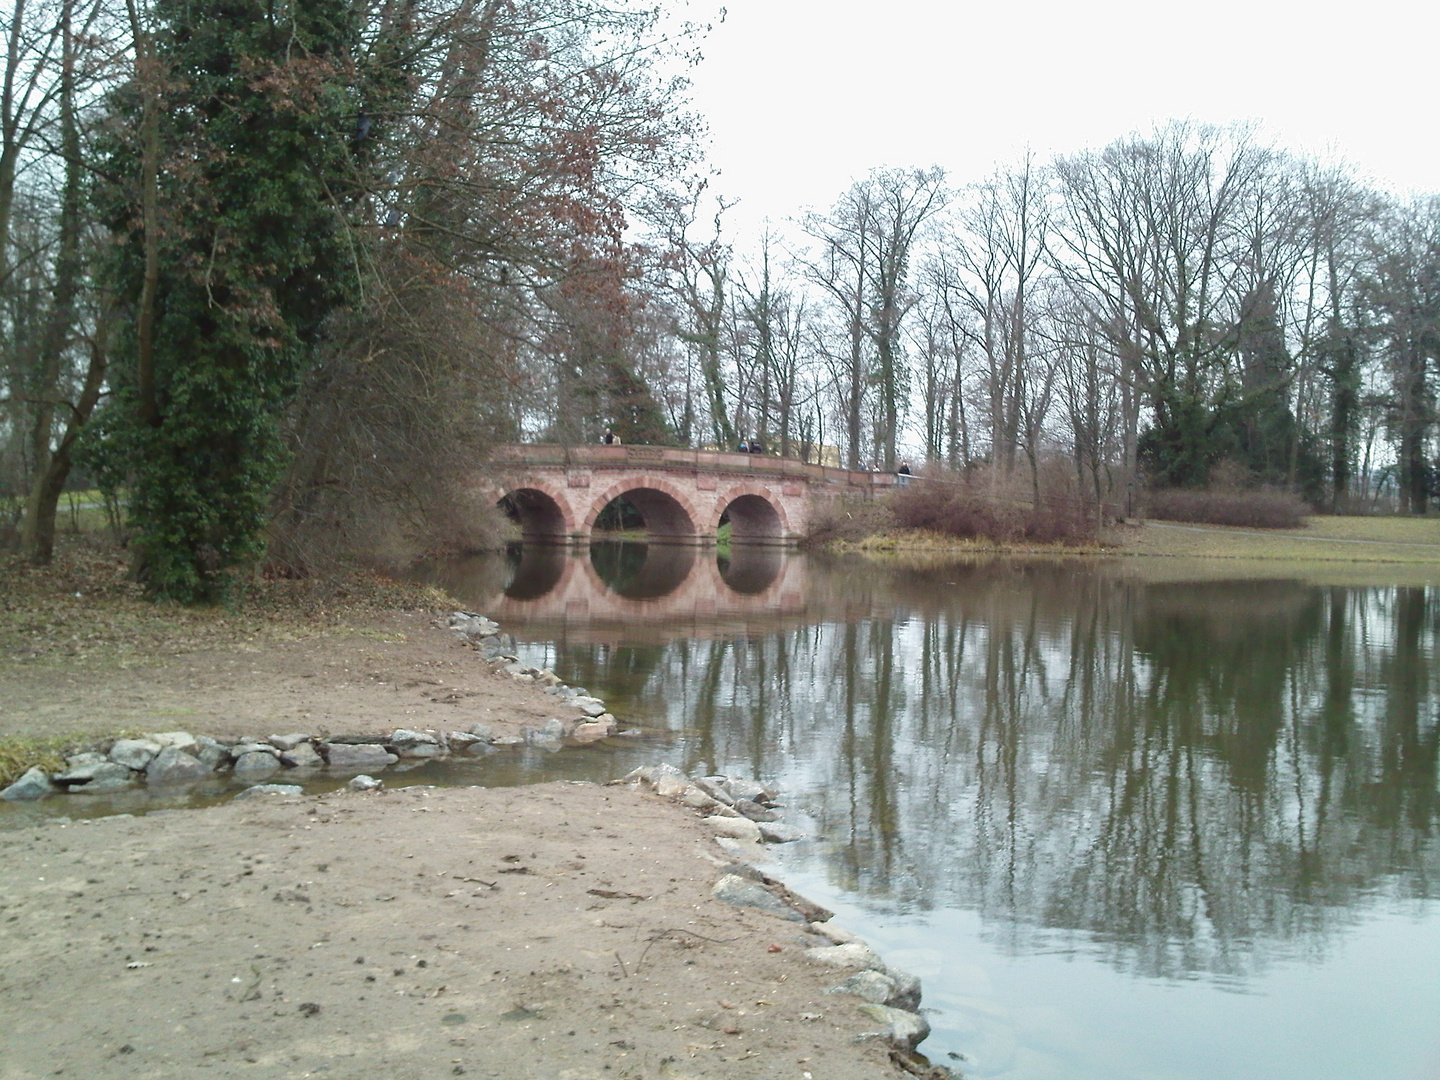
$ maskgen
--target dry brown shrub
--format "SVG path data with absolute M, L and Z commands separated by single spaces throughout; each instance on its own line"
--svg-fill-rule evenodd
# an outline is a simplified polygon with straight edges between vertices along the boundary
M 1077 545 L 1094 541 L 1098 531 L 1096 510 L 1082 499 L 1066 470 L 1047 463 L 1040 471 L 1040 494 L 1037 500 L 1029 476 L 1021 471 L 996 475 L 985 469 L 973 470 L 964 476 L 930 470 L 899 489 L 888 501 L 897 527 L 938 532 L 957 537 L 985 539 L 1002 544 L 1023 541 Z
M 817 546 L 837 541 L 856 542 L 892 527 L 894 520 L 888 505 L 882 500 L 832 498 L 834 499 L 817 499 L 809 519 L 806 544 Z
M 437 271 L 424 260 L 393 251 L 381 253 L 375 289 L 362 308 L 341 320 L 321 361 L 309 375 L 287 422 L 294 458 L 276 495 L 265 568 L 270 572 L 300 576 L 330 573 L 351 562 L 393 571 L 423 557 L 499 547 L 510 534 L 504 515 L 474 494 L 489 446 L 512 436 L 511 396 L 517 391 L 508 357 L 512 348 L 509 315 L 498 302 L 457 275 Z

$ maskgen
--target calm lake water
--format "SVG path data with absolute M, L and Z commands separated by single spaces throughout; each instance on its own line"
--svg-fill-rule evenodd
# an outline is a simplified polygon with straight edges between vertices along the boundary
M 669 760 L 690 773 L 731 772 L 780 782 L 792 816 L 822 839 L 781 849 L 782 876 L 869 940 L 889 962 L 921 976 L 934 1033 L 921 1050 L 975 1078 L 1027 1080 L 1440 1079 L 1440 579 L 1367 569 L 1364 584 L 1346 584 L 1343 569 L 1307 581 L 1222 563 L 1188 565 L 1170 560 L 940 562 L 922 569 L 880 568 L 866 562 L 738 549 L 728 558 L 682 546 L 597 545 L 591 550 L 532 548 L 437 568 L 437 578 L 524 641 L 525 659 L 601 696 L 649 738 L 560 754 L 548 770 L 608 779 L 639 761 Z

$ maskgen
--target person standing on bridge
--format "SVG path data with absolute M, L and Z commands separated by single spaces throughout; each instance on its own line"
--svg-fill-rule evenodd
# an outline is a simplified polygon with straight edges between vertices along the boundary
M 607 428 L 601 438 L 601 442 L 606 445 L 620 445 L 621 441 L 619 437 L 614 434 L 612 429 Z

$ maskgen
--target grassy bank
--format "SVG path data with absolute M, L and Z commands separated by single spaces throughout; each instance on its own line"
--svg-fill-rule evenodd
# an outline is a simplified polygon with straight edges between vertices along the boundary
M 862 537 L 841 538 L 825 545 L 829 550 L 881 557 L 924 554 L 966 556 L 1008 555 L 1057 557 L 1146 556 L 1163 558 L 1407 564 L 1440 567 L 1440 518 L 1309 517 L 1301 528 L 1265 530 L 1153 521 L 1126 524 L 1109 529 L 1095 541 L 1082 544 L 962 538 L 927 530 L 884 529 Z
M 1440 564 L 1440 518 L 1327 517 L 1308 517 L 1302 527 L 1294 529 L 1261 530 L 1150 521 L 1117 529 L 1112 537 L 1118 551 L 1128 555 L 1203 558 Z

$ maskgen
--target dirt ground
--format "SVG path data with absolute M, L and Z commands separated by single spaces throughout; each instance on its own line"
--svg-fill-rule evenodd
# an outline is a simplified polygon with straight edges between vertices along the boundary
M 73 653 L 23 654 L 0 662 L 0 730 L 14 736 L 84 735 L 105 730 L 182 730 L 215 736 L 280 734 L 290 732 L 321 734 L 387 732 L 396 728 L 463 730 L 479 720 L 494 724 L 498 730 L 542 725 L 548 717 L 578 715 L 559 701 L 496 673 L 448 630 L 435 625 L 438 615 L 429 609 L 368 613 L 303 634 L 252 633 L 221 637 L 218 632 L 163 651 L 128 656 L 108 643 L 88 648 L 82 640 Z
M 848 974 L 807 962 L 805 925 L 711 897 L 729 858 L 691 811 L 633 788 L 567 783 L 503 789 L 447 788 L 255 798 L 200 809 L 23 825 L 0 832 L 0 1078 L 431 1078 L 461 1076 L 564 1079 L 871 1080 L 906 1075 L 880 1040 L 856 1040 L 880 1026 L 853 996 L 824 994 Z M 83 743 L 124 731 L 182 730 L 219 736 L 387 731 L 399 726 L 460 731 L 477 721 L 516 730 L 565 713 L 557 699 L 498 674 L 441 625 L 443 596 L 368 578 L 325 592 L 276 582 L 228 610 L 158 608 L 140 598 L 113 552 L 79 543 L 46 571 L 0 564 L 0 745 L 23 752 L 30 741 Z
M 399 1080 L 452 1076 L 610 1080 L 672 1077 L 856 1080 L 903 1075 L 881 1042 L 855 1039 L 876 1027 L 850 995 L 823 993 L 845 974 L 806 961 L 804 924 L 723 903 L 709 894 L 726 858 L 704 826 L 684 809 L 633 788 L 566 783 L 515 789 L 422 789 L 251 799 L 200 810 L 32 827 L 4 835 L 5 869 L 0 881 L 0 1078 L 380 1077 Z

